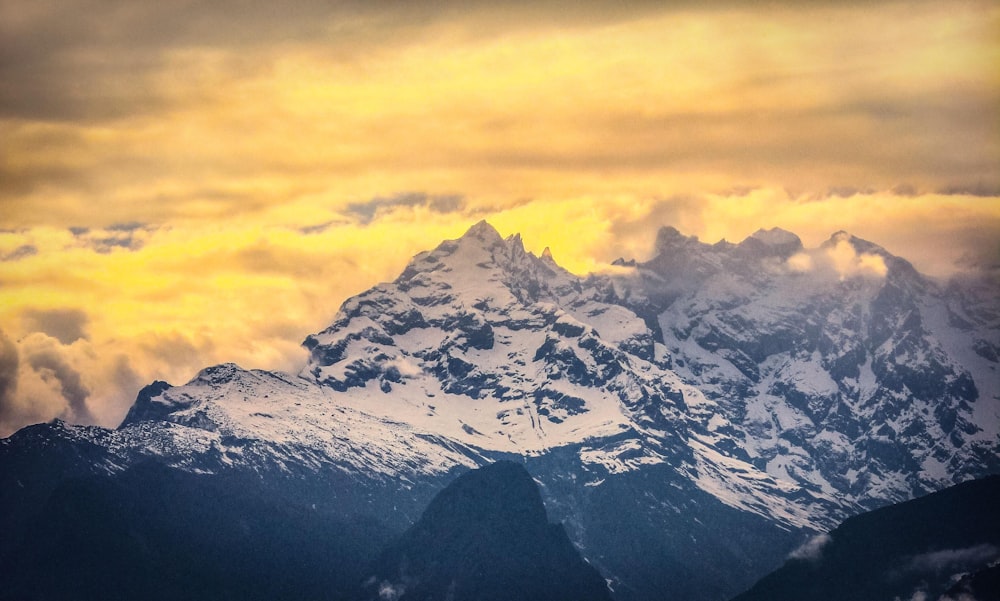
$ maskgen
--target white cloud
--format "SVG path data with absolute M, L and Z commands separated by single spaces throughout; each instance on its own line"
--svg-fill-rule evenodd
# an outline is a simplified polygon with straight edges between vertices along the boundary
M 380 601 L 396 601 L 405 593 L 405 587 L 401 584 L 395 585 L 386 581 L 380 582 L 378 593 Z
M 959 549 L 947 549 L 914 556 L 908 564 L 907 569 L 913 571 L 939 571 L 958 568 L 973 565 L 983 565 L 1000 557 L 1000 548 L 989 544 L 981 544 Z
M 846 235 L 838 235 L 835 245 L 829 248 L 826 253 L 828 259 L 841 280 L 856 276 L 871 276 L 884 277 L 888 270 L 883 257 L 875 254 L 865 253 L 858 253 Z
M 813 268 L 813 262 L 812 258 L 809 254 L 802 252 L 789 257 L 785 265 L 794 272 L 803 273 L 811 271 Z
M 812 537 L 795 550 L 789 555 L 789 559 L 803 560 L 815 562 L 821 559 L 823 548 L 832 541 L 832 537 L 828 533 L 823 533 Z
M 413 378 L 422 374 L 423 372 L 422 368 L 415 362 L 406 357 L 400 357 L 388 363 L 390 367 L 395 367 L 403 378 Z

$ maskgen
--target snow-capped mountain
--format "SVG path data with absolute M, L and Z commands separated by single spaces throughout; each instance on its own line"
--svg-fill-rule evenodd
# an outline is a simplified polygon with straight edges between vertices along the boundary
M 739 244 L 705 245 L 666 228 L 658 237 L 658 255 L 638 270 L 645 283 L 641 291 L 653 309 L 675 373 L 719 405 L 717 442 L 738 444 L 727 451 L 774 476 L 869 507 L 913 497 L 1000 467 L 998 448 L 1000 393 L 996 356 L 998 337 L 995 296 L 991 305 L 944 289 L 917 273 L 909 263 L 872 244 L 839 231 L 818 249 L 804 250 L 796 236 L 782 231 L 759 232 Z
M 651 599 L 666 586 L 685 599 L 727 599 L 772 567 L 808 533 L 825 529 L 854 513 L 1000 470 L 1000 392 L 996 370 L 1000 348 L 1000 308 L 988 282 L 968 280 L 940 287 L 882 248 L 840 232 L 817 249 L 805 249 L 795 235 L 779 230 L 761 231 L 740 243 L 704 244 L 667 227 L 659 232 L 655 257 L 612 275 L 578 277 L 559 267 L 548 253 L 528 253 L 517 236 L 505 239 L 483 221 L 462 236 L 415 257 L 397 278 L 346 301 L 330 327 L 306 339 L 310 362 L 298 375 L 243 370 L 233 364 L 208 368 L 183 387 L 157 382 L 143 390 L 121 426 L 113 431 L 56 424 L 28 428 L 0 442 L 7 526 L 15 528 L 29 511 L 24 499 L 42 499 L 66 475 L 120 473 L 146 458 L 197 474 L 249 475 L 289 499 L 335 508 L 343 516 L 374 513 L 399 530 L 413 522 L 431 495 L 457 473 L 499 458 L 520 457 L 540 483 L 552 517 L 564 522 L 573 541 L 610 581 L 618 599 Z M 57 458 L 62 471 L 26 484 L 41 457 Z

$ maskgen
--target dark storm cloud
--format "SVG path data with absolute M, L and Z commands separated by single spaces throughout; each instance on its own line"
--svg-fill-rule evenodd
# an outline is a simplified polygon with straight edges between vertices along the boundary
M 424 207 L 434 212 L 441 213 L 448 213 L 460 210 L 463 206 L 463 198 L 458 195 L 431 195 L 421 192 L 409 192 L 387 197 L 376 197 L 367 201 L 348 204 L 345 210 L 348 214 L 356 219 L 362 224 L 366 225 L 372 222 L 380 213 L 393 211 L 398 208 L 405 208 Z
M 83 384 L 80 373 L 75 370 L 56 350 L 51 348 L 36 350 L 27 355 L 26 360 L 33 370 L 40 374 L 43 380 L 54 378 L 60 387 L 62 396 L 68 404 L 68 408 L 64 418 L 75 423 L 93 423 L 94 419 L 87 405 L 87 400 L 90 395 L 89 389 Z
M 1 329 L 0 331 L 0 422 L 5 421 L 9 416 L 17 386 L 19 359 L 17 348 Z
M 89 339 L 86 330 L 89 320 L 88 316 L 84 311 L 77 309 L 56 309 L 44 310 L 30 309 L 21 314 L 25 329 L 30 332 L 42 332 L 58 340 L 63 344 L 70 344 L 80 339 Z

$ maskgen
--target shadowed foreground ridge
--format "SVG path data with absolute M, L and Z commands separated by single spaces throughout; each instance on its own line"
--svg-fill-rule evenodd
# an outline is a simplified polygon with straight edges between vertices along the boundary
M 467 473 L 457 479 L 435 497 L 419 521 L 394 544 L 387 548 L 373 567 L 373 575 L 366 581 L 364 599 L 393 599 L 506 601 L 611 600 L 610 594 L 600 574 L 582 559 L 569 540 L 562 526 L 549 523 L 538 489 L 528 472 L 518 464 L 501 461 Z
M 792 601 L 806 599 L 817 601 L 836 601 L 840 600 L 871 601 L 898 599 L 935 599 L 947 592 L 952 599 L 1000 600 L 1000 580 L 997 573 L 1000 548 L 1000 475 L 955 485 L 945 490 L 848 519 L 827 535 L 823 535 L 793 554 L 783 567 L 762 579 L 749 590 L 732 601 Z M 958 596 L 963 592 L 971 597 Z

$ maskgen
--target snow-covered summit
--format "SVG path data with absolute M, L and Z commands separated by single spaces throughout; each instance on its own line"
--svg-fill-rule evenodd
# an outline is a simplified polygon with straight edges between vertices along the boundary
M 802 242 L 797 235 L 779 228 L 773 228 L 769 230 L 760 229 L 739 244 L 738 248 L 752 256 L 759 257 L 775 256 L 776 257 L 787 258 L 803 250 Z
M 793 246 L 801 248 L 802 244 L 800 238 L 794 233 L 776 227 L 769 229 L 759 229 L 750 236 L 749 238 L 759 241 L 769 246 Z

